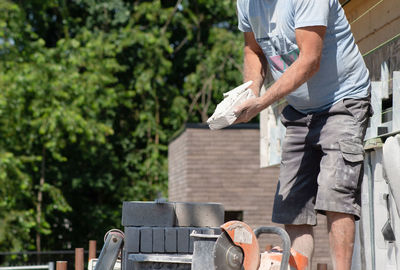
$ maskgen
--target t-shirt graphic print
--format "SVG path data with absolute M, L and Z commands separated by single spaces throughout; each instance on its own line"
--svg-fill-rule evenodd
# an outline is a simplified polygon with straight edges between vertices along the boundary
M 288 38 L 284 36 L 279 36 L 277 35 L 273 36 L 268 34 L 263 38 L 256 38 L 257 43 L 259 44 L 263 51 L 273 71 L 283 73 L 299 56 L 299 49 L 297 45 L 291 42 Z

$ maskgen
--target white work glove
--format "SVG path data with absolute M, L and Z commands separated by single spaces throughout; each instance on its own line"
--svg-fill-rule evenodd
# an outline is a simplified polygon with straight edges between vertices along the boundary
M 224 97 L 223 101 L 218 104 L 215 111 L 211 117 L 207 121 L 208 124 L 211 130 L 221 129 L 228 126 L 233 124 L 236 120 L 238 116 L 234 112 L 235 107 L 241 104 L 245 101 L 251 98 L 255 98 L 256 96 L 251 89 L 247 89 L 252 83 L 252 81 L 249 81 L 241 85 L 228 92 L 224 93 Z

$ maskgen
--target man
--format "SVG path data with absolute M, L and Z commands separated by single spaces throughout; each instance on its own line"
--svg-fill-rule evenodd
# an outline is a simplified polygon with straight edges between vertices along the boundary
M 257 98 L 249 99 L 234 110 L 238 118 L 236 123 L 247 122 L 274 102 L 286 96 L 289 105 L 282 111 L 281 119 L 286 128 L 286 136 L 282 148 L 282 158 L 279 180 L 275 197 L 272 221 L 284 224 L 291 238 L 293 248 L 311 259 L 313 252 L 313 233 L 312 226 L 316 224 L 316 212 L 327 215 L 329 238 L 334 267 L 337 270 L 350 270 L 354 241 L 355 222 L 360 216 L 360 190 L 364 150 L 362 144 L 371 110 L 369 99 L 370 84 L 369 75 L 362 57 L 356 45 L 344 12 L 337 0 L 237 0 L 239 23 L 239 29 L 244 32 L 245 43 L 244 52 L 244 81 L 254 81 L 251 87 Z M 268 64 L 276 82 L 262 96 L 258 97 L 260 89 L 264 81 Z

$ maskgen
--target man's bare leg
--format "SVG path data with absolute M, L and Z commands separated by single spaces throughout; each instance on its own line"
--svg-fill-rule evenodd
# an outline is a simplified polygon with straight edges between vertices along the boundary
M 355 232 L 355 225 L 354 216 L 349 214 L 340 213 L 334 212 L 326 212 L 331 254 L 334 266 L 334 270 L 350 270 L 351 266 L 353 252 Z
M 288 233 L 291 240 L 292 246 L 293 249 L 302 254 L 308 258 L 308 270 L 311 270 L 312 263 L 312 259 L 314 248 L 314 242 L 313 227 L 310 225 L 285 225 L 285 229 Z

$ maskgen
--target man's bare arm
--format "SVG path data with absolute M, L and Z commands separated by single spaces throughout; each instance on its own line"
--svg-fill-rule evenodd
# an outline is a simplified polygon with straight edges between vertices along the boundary
M 323 41 L 326 30 L 326 27 L 322 26 L 314 26 L 296 29 L 296 40 L 300 50 L 299 57 L 269 89 L 260 97 L 248 100 L 241 105 L 237 107 L 235 111 L 239 116 L 235 123 L 248 122 L 261 111 L 269 106 L 273 103 L 279 100 L 295 90 L 309 79 L 319 70 L 319 66 L 322 53 Z
M 253 84 L 248 88 L 251 88 L 256 96 L 258 96 L 266 75 L 266 71 L 268 67 L 268 64 L 262 50 L 256 41 L 253 32 L 245 32 L 244 35 L 245 46 L 244 47 L 244 81 L 246 82 L 252 80 Z

